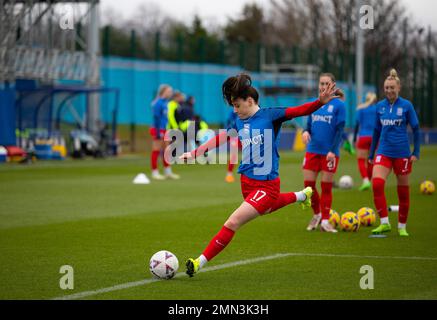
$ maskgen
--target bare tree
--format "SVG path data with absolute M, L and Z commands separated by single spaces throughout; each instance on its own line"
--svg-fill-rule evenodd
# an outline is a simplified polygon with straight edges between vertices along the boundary
M 125 25 L 127 28 L 134 29 L 141 34 L 152 33 L 160 32 L 164 34 L 164 33 L 168 32 L 169 28 L 175 21 L 165 12 L 164 12 L 159 4 L 154 2 L 149 2 L 146 4 L 141 4 L 135 9 L 135 13 L 129 20 Z
M 269 28 L 271 29 L 268 33 L 272 39 L 267 39 L 268 44 L 276 43 L 294 45 L 299 45 L 304 42 L 308 28 L 308 22 L 305 16 L 305 12 L 306 0 L 271 0 L 271 6 L 269 18 L 271 23 Z

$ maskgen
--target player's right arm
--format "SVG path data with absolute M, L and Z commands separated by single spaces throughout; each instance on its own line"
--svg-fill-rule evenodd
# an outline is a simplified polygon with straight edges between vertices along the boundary
M 308 117 L 307 124 L 306 128 L 302 134 L 302 139 L 304 143 L 304 144 L 308 144 L 311 140 L 311 131 L 312 121 L 312 117 L 311 115 Z
M 155 129 L 155 138 L 159 139 L 160 137 L 160 119 L 162 115 L 162 111 L 161 104 L 157 101 L 153 103 L 152 102 L 153 116 L 153 124 Z
M 356 116 L 356 121 L 354 130 L 353 141 L 354 145 L 356 143 L 360 126 L 360 118 L 361 112 L 362 111 L 358 110 Z
M 372 139 L 372 142 L 369 154 L 369 162 L 372 163 L 373 163 L 373 161 L 377 145 L 378 145 L 381 133 L 382 128 L 379 116 L 380 116 L 379 112 L 377 112 L 375 123 L 375 126 Z
M 209 140 L 205 143 L 200 146 L 196 149 L 190 152 L 187 152 L 183 154 L 178 158 L 181 159 L 185 159 L 187 160 L 195 158 L 198 156 L 201 156 L 205 154 L 208 150 L 212 150 L 227 142 L 228 138 L 228 133 L 226 132 L 222 132 Z

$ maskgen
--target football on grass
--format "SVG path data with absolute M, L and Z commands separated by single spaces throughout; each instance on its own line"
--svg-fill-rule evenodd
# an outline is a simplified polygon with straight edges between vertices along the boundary
M 151 274 L 155 277 L 161 279 L 172 279 L 177 272 L 179 265 L 177 257 L 173 253 L 163 250 L 156 253 L 151 257 L 149 266 Z

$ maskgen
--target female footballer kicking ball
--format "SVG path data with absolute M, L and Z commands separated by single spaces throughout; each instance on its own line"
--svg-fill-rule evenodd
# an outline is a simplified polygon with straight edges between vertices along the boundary
M 241 175 L 241 186 L 244 202 L 233 212 L 217 235 L 213 238 L 201 255 L 196 259 L 189 258 L 186 263 L 188 276 L 192 276 L 209 261 L 222 251 L 229 243 L 238 229 L 248 222 L 258 217 L 275 211 L 289 204 L 300 201 L 305 209 L 310 206 L 312 192 L 311 188 L 307 188 L 300 192 L 280 193 L 280 180 L 278 176 L 279 156 L 277 143 L 281 126 L 283 122 L 299 116 L 307 115 L 313 112 L 337 96 L 333 82 L 320 92 L 319 99 L 313 102 L 294 108 L 260 108 L 258 104 L 259 93 L 251 84 L 251 78 L 245 74 L 240 74 L 225 81 L 222 87 L 223 96 L 229 105 L 233 107 L 238 117 L 235 122 L 234 129 L 238 131 L 238 137 L 242 145 L 242 160 L 238 171 Z M 222 133 L 190 153 L 184 153 L 179 159 L 192 159 L 203 154 L 209 149 L 215 148 L 227 141 L 228 133 Z
M 345 123 L 345 109 L 344 102 L 338 97 L 327 102 L 309 117 L 307 127 L 302 136 L 303 141 L 307 146 L 307 151 L 303 163 L 303 169 L 304 183 L 305 187 L 311 187 L 313 191 L 312 199 L 312 207 L 314 214 L 307 228 L 308 231 L 316 230 L 321 220 L 321 231 L 336 233 L 337 231 L 329 222 L 329 218 L 332 202 L 332 191 L 334 176 L 338 166 L 342 136 Z M 335 77 L 329 73 L 322 73 L 319 78 L 319 93 L 323 92 L 328 88 L 335 86 Z M 320 198 L 316 188 L 316 178 L 321 171 L 321 196 Z
M 400 236 L 408 236 L 406 226 L 409 210 L 410 199 L 409 198 L 409 176 L 412 170 L 412 164 L 419 159 L 420 149 L 420 135 L 419 122 L 413 106 L 410 101 L 400 97 L 401 83 L 396 70 L 392 69 L 389 74 L 384 83 L 384 91 L 386 98 L 377 104 L 376 126 L 374 131 L 372 143 L 369 157 L 369 161 L 374 163 L 372 182 L 374 201 L 375 205 L 380 217 L 380 226 L 371 231 L 374 234 L 379 234 L 391 231 L 391 226 L 389 220 L 385 195 L 384 190 L 385 182 L 392 169 L 397 178 L 397 190 L 399 203 L 398 231 Z M 414 149 L 411 154 L 407 128 L 408 124 L 412 128 L 414 139 Z M 374 158 L 376 148 L 376 157 Z
M 356 122 L 353 141 L 356 142 L 358 135 L 358 142 L 356 143 L 358 168 L 363 181 L 359 190 L 364 191 L 371 188 L 371 181 L 373 167 L 374 166 L 367 161 L 372 141 L 372 138 L 375 125 L 376 113 L 376 105 L 377 99 L 376 94 L 369 92 L 366 96 L 366 101 L 357 107 Z

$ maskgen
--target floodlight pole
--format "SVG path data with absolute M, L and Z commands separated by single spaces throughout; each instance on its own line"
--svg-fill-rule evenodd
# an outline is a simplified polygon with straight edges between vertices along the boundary
M 360 9 L 363 4 L 363 0 L 358 0 L 357 3 L 356 13 L 357 15 L 357 28 L 356 51 L 356 92 L 357 104 L 362 103 L 363 96 L 364 68 L 364 39 L 363 30 L 360 25 Z
M 87 45 L 87 53 L 90 60 L 90 69 L 88 74 L 87 83 L 88 86 L 98 86 L 100 83 L 100 77 L 99 54 L 100 50 L 99 39 L 99 0 L 89 2 L 90 9 L 89 14 Z M 91 93 L 88 97 L 88 110 L 87 127 L 92 133 L 97 134 L 100 128 L 98 126 L 98 122 L 100 118 L 100 103 L 99 94 Z

